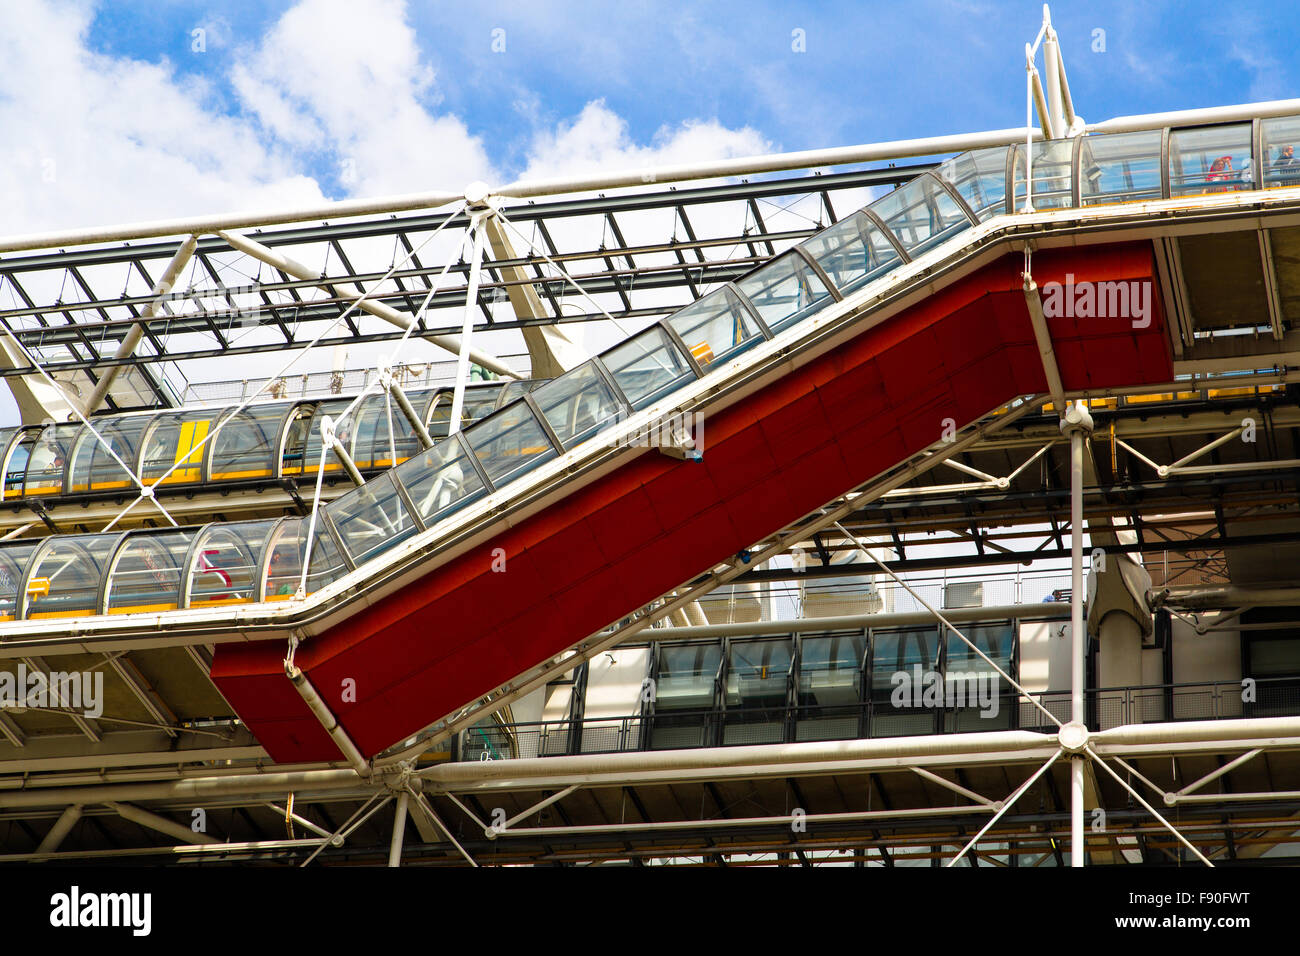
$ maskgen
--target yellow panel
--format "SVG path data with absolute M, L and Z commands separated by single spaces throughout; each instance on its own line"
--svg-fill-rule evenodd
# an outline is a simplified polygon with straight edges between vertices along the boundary
M 232 480 L 242 478 L 271 477 L 272 473 L 269 469 L 262 469 L 258 470 L 226 472 L 212 473 L 212 480 Z
M 189 607 L 191 608 L 221 606 L 252 603 L 250 598 L 230 598 L 226 599 L 198 600 L 191 600 Z
M 110 608 L 108 612 L 111 615 L 118 614 L 145 613 L 176 610 L 178 606 L 174 603 L 164 604 L 125 607 L 119 608 Z

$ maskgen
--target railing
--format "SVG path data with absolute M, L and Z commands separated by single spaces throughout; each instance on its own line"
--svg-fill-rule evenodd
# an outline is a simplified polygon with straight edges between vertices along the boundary
M 996 696 L 996 704 L 928 708 L 896 707 L 885 697 L 840 705 L 807 705 L 668 711 L 653 714 L 521 723 L 472 728 L 459 736 L 454 759 L 467 761 L 815 741 L 1021 729 L 1048 732 L 1054 729 L 1029 699 L 1010 692 Z M 1241 680 L 1089 689 L 1086 694 L 1089 727 L 1095 732 L 1127 724 L 1174 721 L 1291 716 L 1300 715 L 1300 678 L 1269 678 L 1244 687 Z M 1070 719 L 1070 693 L 1049 692 L 1031 695 L 1064 723 Z

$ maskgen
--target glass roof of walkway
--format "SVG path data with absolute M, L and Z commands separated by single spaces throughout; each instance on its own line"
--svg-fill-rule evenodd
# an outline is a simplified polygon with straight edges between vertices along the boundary
M 508 401 L 491 414 L 385 473 L 323 507 L 306 578 L 309 592 L 596 435 L 608 426 L 711 373 L 715 368 L 979 222 L 1014 211 L 1024 201 L 1024 144 L 963 153 L 808 239 L 745 276 L 726 284 L 570 371 Z M 308 518 L 287 518 L 113 534 L 69 535 L 0 544 L 0 619 L 110 614 L 284 599 L 295 591 L 302 570 Z M 1284 148 L 1300 138 L 1300 116 L 1202 128 L 1102 135 L 1034 144 L 1033 202 L 1040 210 L 1300 185 L 1300 167 Z M 147 473 L 151 462 L 147 433 L 164 419 L 166 434 L 181 440 L 197 412 L 179 411 L 155 416 L 148 427 L 105 419 L 126 448 L 137 447 Z M 272 455 L 264 440 L 251 440 L 248 460 L 218 458 L 218 442 L 202 468 L 264 468 Z M 265 435 L 290 412 L 283 405 L 248 411 L 250 433 Z M 71 443 L 79 426 L 51 426 L 54 441 L 64 428 Z

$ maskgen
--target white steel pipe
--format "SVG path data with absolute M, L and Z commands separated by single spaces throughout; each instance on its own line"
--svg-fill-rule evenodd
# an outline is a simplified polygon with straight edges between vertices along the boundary
M 494 189 L 492 193 L 508 197 L 529 198 L 619 187 L 736 176 L 872 162 L 918 156 L 950 154 L 978 148 L 1002 146 L 1042 136 L 1033 126 L 740 158 L 701 163 L 641 168 L 598 176 L 519 181 Z M 228 230 L 434 209 L 463 199 L 462 193 L 448 191 L 359 199 L 284 210 L 260 210 L 17 235 L 0 239 L 0 254 L 17 251 L 107 243 Z M 1119 117 L 1086 126 L 1087 131 L 1101 133 L 1132 131 L 1300 114 L 1300 98 Z
M 456 376 L 451 407 L 448 434 L 453 436 L 460 430 L 466 384 L 469 376 L 469 362 L 472 352 L 470 345 L 475 321 L 475 314 L 479 307 L 478 298 L 484 249 L 484 231 L 481 220 L 488 213 L 478 213 L 473 220 L 473 244 L 464 311 L 462 334 L 457 355 Z
M 36 853 L 40 854 L 51 853 L 57 850 L 66 836 L 80 819 L 82 815 L 82 805 L 74 804 L 67 807 L 55 822 L 37 847 Z
M 190 827 L 184 826 L 159 815 L 128 804 L 110 802 L 105 805 L 124 819 L 166 835 L 184 843 L 197 844 L 215 844 L 221 842 L 205 833 L 193 831 Z
M 141 321 L 131 325 L 114 355 L 114 359 L 125 359 L 134 353 L 144 333 L 143 321 L 153 318 L 163 306 L 165 296 L 171 292 L 182 271 L 189 262 L 197 246 L 199 236 L 191 234 L 181 244 L 152 289 L 154 298 L 143 307 L 140 314 Z M 113 383 L 125 367 L 123 364 L 106 367 L 83 405 L 83 413 L 89 415 L 97 410 L 107 396 Z
M 399 867 L 403 846 L 406 821 L 410 798 L 410 792 L 403 790 L 398 794 L 388 859 L 388 867 L 393 868 Z

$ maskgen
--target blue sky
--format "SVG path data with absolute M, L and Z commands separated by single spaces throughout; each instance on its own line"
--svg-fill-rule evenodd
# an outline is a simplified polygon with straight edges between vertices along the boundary
M 433 3 L 411 0 L 404 14 L 434 80 L 419 98 L 430 112 L 456 115 L 502 171 L 514 173 L 528 166 L 528 150 L 538 132 L 571 123 L 589 101 L 600 100 L 626 122 L 629 138 L 644 145 L 683 121 L 715 119 L 727 128 L 750 127 L 779 149 L 795 149 L 1018 125 L 1024 114 L 1023 44 L 1036 33 L 1041 7 L 1035 2 L 988 3 L 945 0 L 899 4 L 849 3 Z M 1275 3 L 1210 3 L 1053 3 L 1078 111 L 1091 121 L 1117 115 L 1296 95 L 1294 8 Z M 151 1 L 102 4 L 85 39 L 92 52 L 168 65 L 179 76 L 208 81 L 210 106 L 233 117 L 248 113 L 229 77 L 235 62 L 258 44 L 293 3 L 200 3 Z M 329 195 L 347 191 L 326 152 L 302 160 Z M 367 30 L 366 2 L 332 24 L 348 33 Z M 205 53 L 192 52 L 192 29 L 207 29 Z M 793 51 L 795 30 L 804 30 L 806 53 Z M 1105 52 L 1094 51 L 1098 30 L 1104 30 Z

